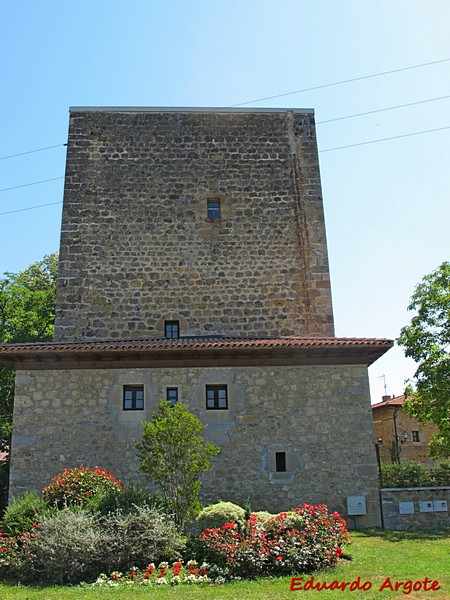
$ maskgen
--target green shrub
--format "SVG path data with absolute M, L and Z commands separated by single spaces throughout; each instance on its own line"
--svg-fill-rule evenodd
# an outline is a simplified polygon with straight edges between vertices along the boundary
M 18 536 L 25 532 L 30 531 L 34 523 L 39 521 L 45 515 L 47 515 L 52 511 L 46 501 L 39 497 L 35 491 L 26 493 L 23 497 L 14 498 L 7 508 L 3 517 L 3 530 L 6 535 L 11 536 Z
M 164 501 L 157 495 L 152 492 L 147 488 L 140 487 L 136 485 L 130 485 L 129 487 L 118 490 L 106 490 L 95 495 L 88 501 L 87 506 L 92 512 L 97 512 L 104 515 L 120 510 L 122 513 L 127 514 L 136 512 L 137 508 L 145 506 L 154 509 L 159 512 L 164 512 Z
M 381 464 L 383 487 L 390 487 L 394 488 L 411 487 L 445 486 L 450 484 L 450 463 L 446 462 L 440 463 L 437 467 L 429 468 L 422 464 L 417 462 L 404 462 L 406 463 Z
M 236 523 L 238 527 L 243 527 L 245 523 L 245 510 L 239 506 L 230 502 L 225 502 L 221 501 L 206 507 L 198 514 L 197 523 L 201 531 L 203 531 L 208 528 L 210 529 L 222 526 L 232 520 Z
M 91 468 L 77 468 L 65 469 L 63 472 L 52 479 L 50 484 L 43 491 L 43 498 L 51 505 L 55 505 L 60 508 L 73 505 L 84 505 L 94 496 L 99 493 L 109 490 L 120 490 L 122 486 L 120 482 L 108 471 L 99 467 Z
M 11 565 L 11 572 L 17 580 L 27 583 L 35 582 L 51 584 L 63 584 L 94 580 L 101 572 L 124 571 L 134 565 L 142 569 L 152 562 L 157 564 L 164 560 L 171 561 L 178 558 L 184 546 L 184 538 L 177 532 L 174 522 L 149 507 L 137 507 L 136 512 L 127 515 L 118 510 L 104 517 L 78 507 L 64 508 L 41 520 L 36 536 L 31 536 L 20 541 L 20 556 L 25 559 L 18 563 L 16 554 L 15 564 Z
M 266 511 L 258 511 L 254 513 L 258 518 L 264 522 L 269 520 L 270 519 L 275 516 L 273 513 L 270 513 Z
M 438 466 L 432 469 L 432 476 L 434 485 L 439 486 L 450 486 L 450 462 L 441 462 Z
M 170 562 L 179 558 L 181 553 L 184 548 L 186 539 L 178 531 L 173 520 L 149 507 L 144 506 L 135 506 L 134 512 L 126 514 L 120 511 L 110 514 L 102 520 L 103 526 L 109 533 L 111 544 L 110 550 L 114 558 L 114 569 L 123 571 L 134 565 L 143 569 L 150 563 L 158 564 L 162 561 Z

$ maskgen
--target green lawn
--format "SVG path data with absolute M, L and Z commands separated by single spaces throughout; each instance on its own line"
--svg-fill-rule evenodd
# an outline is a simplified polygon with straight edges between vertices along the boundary
M 46 588 L 35 588 L 0 584 L 0 600 L 48 600 L 85 599 L 90 600 L 115 598 L 114 599 L 173 598 L 248 600 L 297 598 L 320 599 L 351 597 L 359 600 L 374 599 L 407 598 L 417 600 L 450 599 L 450 528 L 443 530 L 428 532 L 402 532 L 374 530 L 352 533 L 353 544 L 345 549 L 353 560 L 344 560 L 334 571 L 314 573 L 314 582 L 324 583 L 353 581 L 360 577 L 360 585 L 371 583 L 370 589 L 355 591 L 328 590 L 290 591 L 291 578 L 234 583 L 221 586 L 158 588 L 135 588 L 109 589 L 70 587 Z M 401 587 L 397 592 L 386 589 L 378 591 L 388 576 L 393 585 L 397 582 L 410 580 L 414 583 L 428 578 L 430 588 L 432 580 L 437 580 L 440 589 L 435 591 L 412 591 L 408 594 L 404 594 Z M 298 584 L 300 585 L 309 579 L 308 574 Z

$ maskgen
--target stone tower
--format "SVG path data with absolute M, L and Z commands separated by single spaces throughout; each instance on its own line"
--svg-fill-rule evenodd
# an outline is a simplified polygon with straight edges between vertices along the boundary
M 58 293 L 55 339 L 61 341 L 162 337 L 166 319 L 180 322 L 180 335 L 221 335 L 245 337 L 326 336 L 334 335 L 329 273 L 313 110 L 291 109 L 215 110 L 199 109 L 79 109 L 71 109 L 60 258 L 60 285 Z

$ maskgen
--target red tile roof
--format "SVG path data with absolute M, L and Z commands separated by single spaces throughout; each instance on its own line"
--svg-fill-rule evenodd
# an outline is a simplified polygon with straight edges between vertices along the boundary
M 295 364 L 370 364 L 394 345 L 391 340 L 379 339 L 284 337 L 276 338 L 247 338 L 208 336 L 173 338 L 153 338 L 133 340 L 111 340 L 61 343 L 58 342 L 0 345 L 0 363 L 15 369 L 111 368 L 120 367 L 144 367 L 203 366 L 233 364 L 243 365 L 270 364 L 286 365 Z
M 106 340 L 79 342 L 70 342 L 60 343 L 56 342 L 7 344 L 0 345 L 0 355 L 11 353 L 34 353 L 61 352 L 74 351 L 78 353 L 98 351 L 157 350 L 171 350 L 180 348 L 189 349 L 235 349 L 246 348 L 251 349 L 264 348 L 268 349 L 277 348 L 305 348 L 309 347 L 334 348 L 368 347 L 389 349 L 393 344 L 392 340 L 367 338 L 339 338 L 335 337 L 319 338 L 293 337 L 267 338 L 248 338 L 205 336 L 191 336 L 193 337 L 167 338 L 151 338 L 131 340 Z
M 382 401 L 373 405 L 372 404 L 372 409 L 376 409 L 384 407 L 388 407 L 390 406 L 397 407 L 402 405 L 405 399 L 404 395 L 401 395 L 401 396 L 390 398 Z

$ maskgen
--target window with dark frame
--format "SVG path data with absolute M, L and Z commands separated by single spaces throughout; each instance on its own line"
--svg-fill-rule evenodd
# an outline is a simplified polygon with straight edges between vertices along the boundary
M 419 435 L 419 431 L 412 431 L 412 441 L 415 442 L 419 442 L 420 440 Z
M 207 213 L 208 219 L 220 219 L 221 217 L 221 209 L 220 200 L 218 199 L 208 199 L 207 202 Z
M 178 388 L 176 387 L 169 387 L 171 388 L 166 388 L 166 400 L 170 402 L 170 406 L 173 407 L 178 401 Z
M 127 385 L 123 387 L 123 410 L 127 411 L 130 410 L 144 410 L 144 386 L 140 385 Z
M 227 385 L 206 385 L 206 410 L 224 410 L 228 409 L 228 396 Z
M 180 334 L 179 321 L 165 321 L 164 326 L 164 333 L 166 338 L 179 338 Z
M 275 468 L 276 472 L 286 472 L 286 453 L 284 452 L 276 452 L 275 455 Z

